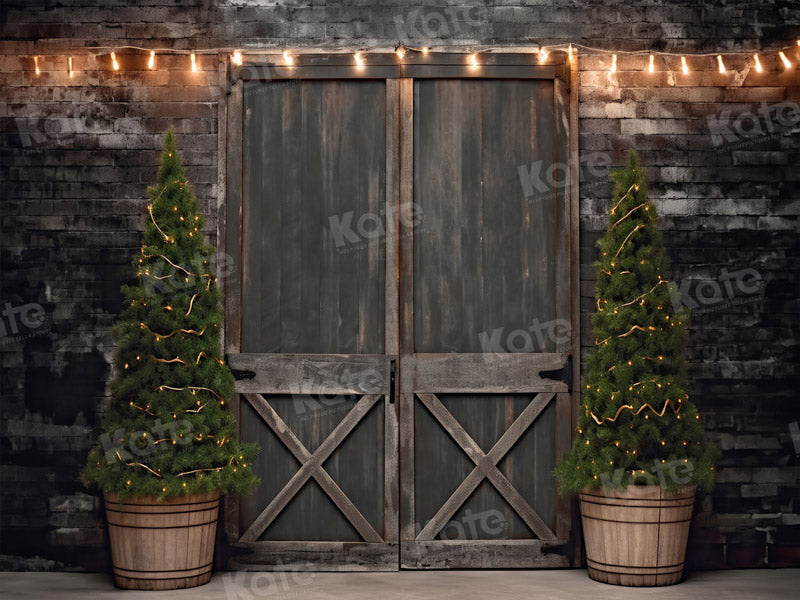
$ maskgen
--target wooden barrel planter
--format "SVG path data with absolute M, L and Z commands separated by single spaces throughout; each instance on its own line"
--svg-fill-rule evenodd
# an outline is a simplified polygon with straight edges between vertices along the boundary
M 682 488 L 676 494 L 668 495 L 657 485 L 630 486 L 623 490 L 585 489 L 579 496 L 589 574 L 592 579 L 611 584 L 630 586 L 658 586 L 676 584 L 682 579 L 687 542 L 695 495 L 695 486 Z
M 105 494 L 105 504 L 110 540 L 115 583 L 120 588 L 146 590 L 164 590 L 193 587 L 207 583 L 211 577 L 217 523 L 221 494 L 216 493 L 181 496 L 168 501 L 160 501 L 154 497 L 127 498 L 122 501 L 117 494 Z

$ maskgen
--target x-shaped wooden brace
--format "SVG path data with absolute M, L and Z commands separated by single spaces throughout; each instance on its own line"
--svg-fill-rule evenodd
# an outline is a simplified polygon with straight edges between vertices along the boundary
M 447 523 L 473 492 L 483 479 L 487 478 L 540 540 L 555 540 L 556 536 L 553 532 L 496 466 L 534 421 L 554 396 L 554 393 L 538 393 L 490 450 L 488 454 L 484 452 L 434 394 L 418 392 L 417 396 L 421 401 L 475 464 L 475 467 L 418 535 L 416 540 L 432 540 Z
M 312 454 L 308 450 L 290 429 L 285 422 L 261 395 L 253 394 L 242 394 L 301 464 L 301 467 L 259 515 L 241 537 L 241 542 L 254 542 L 261 535 L 309 479 L 313 477 L 366 542 L 383 542 L 381 537 L 322 466 L 331 454 L 371 409 L 382 395 L 376 394 L 364 395 Z

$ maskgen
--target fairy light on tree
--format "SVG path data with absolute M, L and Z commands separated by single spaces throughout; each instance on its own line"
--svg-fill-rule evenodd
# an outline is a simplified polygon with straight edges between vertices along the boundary
M 219 325 L 222 321 L 221 297 L 211 265 L 216 249 L 204 242 L 202 235 L 192 235 L 205 224 L 177 154 L 174 130 L 167 132 L 156 185 L 149 188 L 150 201 L 146 216 L 142 249 L 132 260 L 137 283 L 124 287 L 125 306 L 114 328 L 117 372 L 111 384 L 112 399 L 105 424 L 107 433 L 119 440 L 117 453 L 110 453 L 102 442 L 92 449 L 83 476 L 85 484 L 97 484 L 103 492 L 167 498 L 177 495 L 216 491 L 240 493 L 258 481 L 247 467 L 257 452 L 256 446 L 237 442 L 235 419 L 227 401 L 233 393 L 233 378 L 222 357 Z M 156 279 L 151 273 L 163 273 Z
M 609 212 L 609 230 L 599 242 L 600 257 L 595 266 L 597 277 L 595 288 L 597 310 L 592 319 L 595 347 L 588 357 L 576 438 L 572 448 L 558 464 L 557 473 L 562 492 L 576 493 L 588 486 L 596 488 L 602 485 L 621 487 L 644 480 L 634 473 L 652 473 L 655 464 L 677 461 L 691 466 L 691 483 L 708 490 L 713 482 L 712 466 L 718 451 L 714 446 L 702 444 L 703 432 L 696 408 L 689 400 L 684 350 L 687 340 L 687 316 L 685 308 L 676 309 L 671 300 L 672 288 L 667 277 L 669 264 L 657 223 L 657 212 L 647 197 L 645 170 L 639 166 L 636 154 L 632 152 L 625 168 L 613 174 L 616 184 Z M 667 479 L 663 484 L 668 490 L 677 487 L 678 482 Z

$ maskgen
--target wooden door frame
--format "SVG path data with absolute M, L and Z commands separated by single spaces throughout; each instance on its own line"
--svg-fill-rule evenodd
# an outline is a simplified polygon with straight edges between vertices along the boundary
M 393 53 L 364 53 L 364 66 L 355 66 L 352 54 L 300 54 L 292 67 L 287 67 L 281 52 L 246 56 L 247 65 L 234 66 L 226 55 L 219 59 L 218 146 L 218 193 L 217 216 L 218 258 L 233 261 L 233 274 L 220 279 L 225 305 L 223 346 L 227 355 L 241 354 L 241 318 L 243 175 L 243 87 L 245 81 L 272 81 L 306 79 L 386 79 L 387 93 L 386 216 L 392 215 L 395 235 L 386 235 L 385 328 L 385 354 L 400 360 L 401 335 L 413 330 L 413 289 L 398 290 L 399 278 L 413 276 L 412 266 L 400 259 L 398 238 L 412 233 L 414 192 L 413 169 L 413 79 L 437 78 L 516 79 L 554 79 L 557 108 L 561 105 L 567 114 L 569 178 L 566 209 L 568 238 L 570 339 L 568 345 L 573 367 L 570 392 L 557 394 L 561 411 L 569 413 L 568 428 L 562 423 L 557 435 L 557 456 L 567 449 L 575 431 L 580 395 L 579 156 L 578 115 L 578 58 L 554 51 L 555 64 L 537 66 L 529 53 L 481 53 L 478 68 L 471 65 L 466 54 L 433 53 L 428 55 L 407 53 L 401 65 Z M 573 566 L 581 563 L 581 540 L 576 501 L 563 498 L 558 501 L 569 510 L 557 512 L 557 532 L 572 531 L 569 547 L 554 550 L 571 557 Z M 228 539 L 239 540 L 239 499 L 225 497 L 222 527 L 218 528 L 217 563 L 224 568 L 228 561 Z M 400 527 L 400 490 L 413 491 L 413 471 L 401 468 L 393 487 L 385 476 L 386 518 L 394 518 Z M 389 405 L 395 410 L 386 410 L 386 469 L 399 469 L 399 440 L 395 434 L 400 427 L 398 409 L 406 400 L 398 397 L 400 401 Z M 342 542 L 297 542 L 314 551 L 320 568 L 331 569 L 331 553 L 346 551 Z M 232 410 L 241 424 L 241 397 L 237 392 L 231 400 Z M 392 381 L 396 398 L 400 381 Z M 411 349 L 413 339 L 407 339 L 403 346 Z M 399 537 L 393 538 L 389 544 L 399 544 Z M 502 562 L 491 566 L 503 568 Z

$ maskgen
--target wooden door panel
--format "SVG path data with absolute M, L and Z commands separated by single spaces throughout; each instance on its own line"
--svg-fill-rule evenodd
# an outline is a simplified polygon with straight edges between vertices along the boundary
M 571 278 L 568 268 L 567 183 L 563 181 L 566 131 L 556 110 L 559 87 L 553 80 L 447 80 L 418 80 L 402 100 L 413 105 L 413 204 L 420 217 L 401 239 L 401 282 L 414 288 L 403 294 L 402 340 L 400 369 L 402 486 L 401 567 L 407 568 L 568 566 L 567 556 L 552 553 L 552 548 L 567 543 L 569 508 L 557 495 L 553 469 L 571 426 L 572 344 L 574 340 L 568 302 Z
M 227 531 L 233 536 L 231 566 L 244 569 L 387 570 L 398 569 L 397 518 L 397 427 L 392 354 L 396 349 L 396 303 L 391 303 L 397 280 L 385 277 L 397 260 L 386 252 L 396 201 L 388 144 L 396 118 L 387 112 L 394 83 L 367 79 L 269 82 L 250 82 L 238 90 L 243 113 L 241 194 L 240 231 L 229 240 L 241 244 L 241 303 L 238 348 L 227 357 L 236 379 L 235 408 L 239 409 L 241 439 L 258 442 L 263 447 L 254 467 L 262 480 L 255 492 L 241 499 L 227 519 Z
M 279 83 L 251 85 L 244 90 L 244 172 L 242 230 L 243 255 L 242 352 L 259 353 L 380 353 L 384 352 L 384 317 L 385 241 L 378 228 L 385 211 L 386 182 L 385 83 L 380 81 L 288 81 Z
M 529 344 L 528 352 L 564 351 L 550 331 L 530 331 L 532 318 L 543 324 L 559 319 L 556 291 L 560 282 L 555 259 L 556 235 L 563 232 L 564 221 L 555 214 L 564 210 L 563 191 L 556 188 L 528 197 L 519 170 L 530 174 L 532 169 L 543 179 L 535 190 L 548 187 L 550 168 L 556 159 L 554 125 L 554 85 L 552 81 L 512 80 L 428 80 L 414 82 L 414 200 L 422 218 L 414 233 L 415 352 L 511 352 L 511 348 L 491 349 L 493 334 L 500 329 L 504 345 L 513 331 L 523 330 L 522 345 Z

